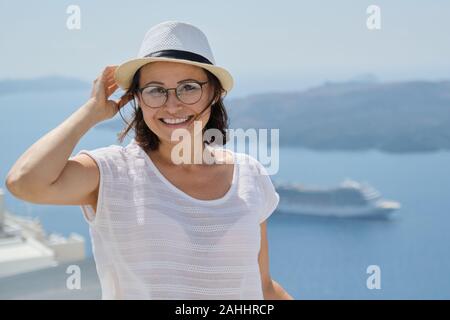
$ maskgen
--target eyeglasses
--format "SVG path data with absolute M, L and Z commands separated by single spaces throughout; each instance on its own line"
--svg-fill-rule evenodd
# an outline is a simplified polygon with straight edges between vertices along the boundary
M 185 104 L 194 104 L 200 100 L 202 96 L 203 89 L 203 85 L 210 81 L 199 82 L 195 81 L 190 81 L 179 84 L 176 88 L 166 88 L 159 86 L 152 85 L 141 88 L 138 90 L 145 105 L 152 108 L 158 108 L 165 104 L 168 98 L 168 90 L 175 90 L 176 95 L 179 100 L 180 101 Z

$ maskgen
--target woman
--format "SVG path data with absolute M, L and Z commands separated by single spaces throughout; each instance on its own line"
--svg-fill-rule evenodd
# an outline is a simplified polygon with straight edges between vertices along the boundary
M 18 159 L 8 174 L 6 185 L 13 195 L 26 201 L 43 204 L 80 205 L 84 216 L 90 227 L 93 252 L 102 289 L 102 299 L 293 299 L 270 277 L 268 250 L 265 219 L 275 210 L 279 198 L 264 167 L 255 159 L 247 155 L 212 147 L 211 141 L 203 141 L 206 130 L 224 133 L 227 128 L 227 117 L 222 98 L 233 86 L 232 76 L 223 68 L 216 66 L 206 36 L 197 28 L 187 23 L 168 21 L 152 27 L 146 34 L 137 58 L 126 62 L 119 66 L 107 66 L 94 82 L 90 99 L 65 121 L 34 144 Z M 123 132 L 120 139 L 132 128 L 136 135 L 126 147 L 114 145 L 93 150 L 81 150 L 76 156 L 69 158 L 82 136 L 97 123 L 111 118 L 129 101 L 136 103 L 133 120 Z M 190 137 L 188 145 L 178 153 L 179 142 L 173 139 L 174 132 L 180 129 Z M 120 87 L 127 91 L 118 101 L 107 99 Z M 226 142 L 226 134 L 215 142 L 220 145 Z M 215 161 L 195 161 L 207 156 Z M 195 130 L 199 123 L 201 130 Z

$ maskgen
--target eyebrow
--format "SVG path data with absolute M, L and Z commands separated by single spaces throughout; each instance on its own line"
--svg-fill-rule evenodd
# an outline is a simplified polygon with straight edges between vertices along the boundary
M 156 81 L 150 81 L 143 85 L 144 88 L 146 86 L 153 83 L 156 84 L 164 85 L 164 83 Z M 190 79 L 185 79 L 177 82 L 177 84 L 179 84 L 183 82 L 190 81 L 202 82 L 199 80 L 194 79 L 188 78 Z

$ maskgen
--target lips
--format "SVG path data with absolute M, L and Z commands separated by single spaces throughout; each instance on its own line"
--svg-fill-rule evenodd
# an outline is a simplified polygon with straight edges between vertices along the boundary
M 177 123 L 171 123 L 165 122 L 165 120 L 170 121 L 171 121 L 171 119 L 175 120 L 176 119 L 182 119 L 186 117 L 170 118 L 159 118 L 159 119 L 165 126 L 172 127 L 181 127 L 185 126 L 190 123 L 194 116 L 193 115 L 189 115 L 191 116 L 188 116 L 186 121 Z

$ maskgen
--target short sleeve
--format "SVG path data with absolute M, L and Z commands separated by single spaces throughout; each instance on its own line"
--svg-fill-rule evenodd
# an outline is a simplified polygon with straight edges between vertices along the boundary
M 262 207 L 260 213 L 259 223 L 263 223 L 275 210 L 278 205 L 280 197 L 273 184 L 269 174 L 263 165 L 258 161 L 257 162 L 258 173 L 257 177 L 262 199 L 263 199 L 262 203 Z
M 114 163 L 114 158 L 113 154 L 117 152 L 117 148 L 121 148 L 120 146 L 112 145 L 108 147 L 104 147 L 92 150 L 80 150 L 74 157 L 81 154 L 85 154 L 92 158 L 96 163 L 99 169 L 99 190 L 97 203 L 97 207 L 95 211 L 91 205 L 80 205 L 83 216 L 88 224 L 91 226 L 95 226 L 95 222 L 98 220 L 97 217 L 102 214 L 103 207 L 104 195 L 105 181 L 108 181 L 111 176 L 112 176 Z

